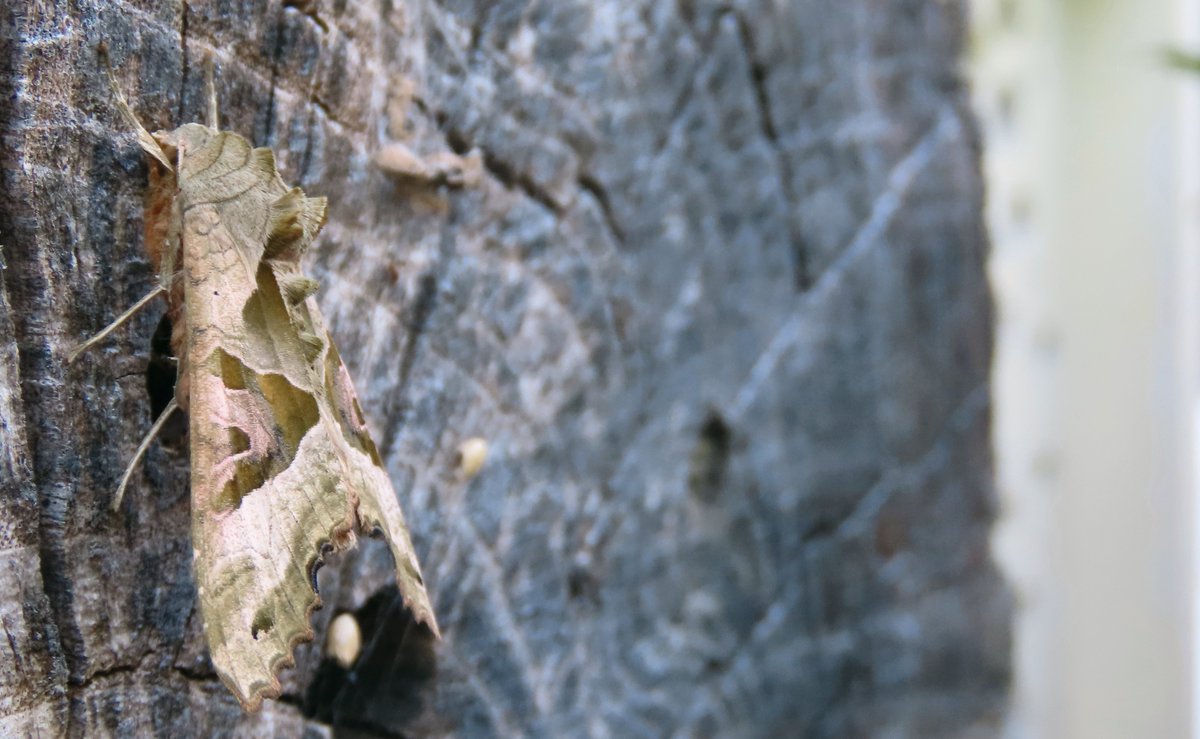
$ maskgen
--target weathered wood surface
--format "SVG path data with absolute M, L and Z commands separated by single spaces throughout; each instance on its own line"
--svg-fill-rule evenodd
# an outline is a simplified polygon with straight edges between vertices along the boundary
M 338 735 L 753 736 L 955 735 L 994 730 L 1007 697 L 1009 602 L 987 552 L 994 506 L 988 436 L 990 329 L 977 142 L 960 68 L 965 12 L 957 0 L 896 2 L 379 0 L 127 2 L 31 0 L 0 5 L 0 627 L 0 735 L 162 735 Z M 158 306 L 72 367 L 65 353 L 150 289 L 153 277 L 141 248 L 143 157 L 118 117 L 93 49 L 106 39 L 133 107 L 152 129 L 203 119 L 203 56 L 214 54 L 224 125 L 274 149 L 286 179 L 330 200 L 331 219 L 310 260 L 321 303 L 354 377 L 408 514 L 446 639 L 430 649 L 396 609 L 385 548 L 372 541 L 323 570 L 318 640 L 336 612 L 356 611 L 365 630 L 366 651 L 349 673 L 323 662 L 321 642 L 301 649 L 283 700 L 247 717 L 213 675 L 193 612 L 186 457 L 156 443 L 117 515 L 105 510 L 125 464 L 152 418 L 146 376 Z M 422 154 L 481 148 L 486 169 L 477 189 L 402 188 L 371 166 L 371 154 L 396 139 Z M 493 452 L 481 475 L 466 484 L 454 476 L 454 447 L 474 434 L 489 438 Z

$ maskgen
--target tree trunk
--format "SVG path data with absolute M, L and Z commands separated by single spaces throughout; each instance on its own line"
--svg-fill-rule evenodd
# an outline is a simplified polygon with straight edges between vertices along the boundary
M 324 735 L 573 736 L 932 736 L 995 731 L 1007 701 L 1010 601 L 987 550 L 994 510 L 988 428 L 991 323 L 977 138 L 960 69 L 965 19 L 961 2 L 729 1 L 199 0 L 167 2 L 27 0 L 0 7 L 2 186 L 0 199 L 0 711 L 0 735 Z M 164 392 L 151 341 L 165 307 L 156 304 L 72 366 L 66 353 L 151 289 L 155 279 L 141 245 L 146 166 L 95 57 L 105 40 L 127 98 L 150 130 L 205 119 L 204 57 L 213 56 L 223 126 L 274 150 L 285 180 L 330 200 L 330 220 L 308 260 L 325 311 L 406 511 L 445 638 L 433 646 L 407 625 L 383 544 L 369 540 L 322 570 L 316 642 L 300 647 L 282 698 L 247 716 L 213 673 L 196 613 L 189 535 L 188 461 L 177 432 L 152 446 L 117 514 L 107 505 Z M 424 156 L 481 149 L 484 169 L 477 188 L 400 185 L 371 164 L 373 154 L 393 140 Z M 324 658 L 324 630 L 339 612 L 357 614 L 366 648 L 349 671 Z M 472 435 L 490 441 L 488 463 L 472 481 L 455 473 L 455 447 Z

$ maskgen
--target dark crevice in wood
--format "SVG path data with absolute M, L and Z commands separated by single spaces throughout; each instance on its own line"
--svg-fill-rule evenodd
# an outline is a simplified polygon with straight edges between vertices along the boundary
M 310 176 L 313 159 L 313 143 L 315 132 L 315 113 L 313 109 L 308 108 L 305 129 L 305 140 L 298 170 L 298 184 L 304 187 L 309 187 L 318 183 Z M 308 99 L 314 99 L 311 91 Z
M 67 683 L 66 696 L 68 702 L 66 733 L 71 734 L 72 727 L 82 720 L 77 688 L 82 683 L 87 661 L 81 631 L 75 617 L 73 584 L 65 545 L 65 519 L 70 507 L 69 493 L 56 486 L 49 490 L 42 490 L 39 517 L 39 558 L 43 590 L 48 598 L 54 628 L 58 638 L 59 651 L 65 663 Z
M 185 120 L 185 105 L 189 72 L 188 34 L 189 26 L 189 6 L 187 0 L 181 2 L 180 24 L 181 72 L 181 79 L 177 105 L 176 121 L 181 122 Z
M 688 483 L 691 494 L 703 503 L 712 504 L 718 499 L 723 489 L 732 451 L 732 431 L 726 422 L 718 412 L 710 410 L 697 435 L 697 439 L 693 446 L 689 464 Z
M 143 373 L 150 409 L 150 416 L 147 422 L 153 423 L 161 414 L 174 397 L 179 366 L 170 346 L 170 338 L 173 325 L 168 314 L 164 312 L 152 336 L 148 362 Z M 183 441 L 187 432 L 187 412 L 183 411 L 174 414 L 158 434 L 158 441 L 162 446 L 175 452 L 182 451 Z
M 508 189 L 519 191 L 557 215 L 562 215 L 563 207 L 552 195 L 534 181 L 528 173 L 521 171 L 508 162 L 485 150 L 482 153 L 482 160 L 485 170 Z M 450 124 L 447 115 L 439 109 L 430 109 L 426 101 L 415 97 L 413 102 L 421 110 L 431 115 L 434 121 L 445 137 L 447 144 L 456 154 L 464 155 L 470 152 L 474 147 L 469 138 Z M 598 193 L 603 191 L 596 182 L 592 180 Z M 614 229 L 615 234 L 621 233 L 619 229 Z M 614 220 L 610 225 L 616 225 Z M 580 184 L 584 184 L 582 178 Z
M 291 706 L 301 713 L 303 712 L 304 705 L 304 701 L 302 697 L 296 694 L 287 692 L 283 692 L 277 697 L 273 699 L 280 703 Z
M 77 479 L 80 459 L 64 451 L 63 429 L 41 417 L 45 408 L 70 401 L 62 397 L 62 384 L 39 382 L 35 378 L 56 377 L 58 357 L 53 355 L 44 328 L 30 322 L 38 316 L 56 314 L 35 245 L 39 220 L 34 213 L 21 212 L 31 200 L 11 178 L 19 169 L 19 161 L 12 161 L 13 169 L 4 168 L 0 204 L 0 236 L 5 242 L 4 288 L 11 306 L 22 306 L 11 314 L 17 360 L 17 382 L 14 388 L 20 396 L 30 460 L 31 483 L 37 499 L 37 545 L 41 583 L 49 608 L 48 621 L 44 625 L 49 656 L 63 670 L 54 677 L 63 681 L 47 687 L 50 693 L 67 699 L 66 728 L 69 734 L 79 717 L 69 684 L 78 681 L 86 663 L 81 632 L 75 618 L 73 582 L 66 546 L 67 520 L 76 490 L 65 485 L 46 482 L 64 478 L 63 466 L 74 466 Z M 7 22 L 0 38 L 4 83 L 13 78 L 20 64 L 7 33 L 13 29 Z M 12 130 L 18 114 L 14 106 L 0 106 L 0 136 Z
M 485 168 L 508 189 L 520 191 L 555 214 L 561 214 L 561 205 L 547 192 L 543 189 L 526 173 L 519 170 L 508 162 L 485 150 L 482 158 Z
M 17 97 L 17 81 L 23 74 L 20 16 L 16 5 L 0 4 L 0 99 L 8 104 L 0 104 L 0 290 L 6 305 L 7 330 L 11 330 L 14 365 L 9 385 L 0 388 L 16 396 L 12 406 L 20 410 L 22 417 L 8 420 L 13 426 L 24 426 L 27 456 L 17 461 L 24 480 L 0 480 L 0 494 L 8 512 L 25 514 L 20 519 L 6 522 L 13 530 L 25 530 L 25 544 L 32 544 L 35 535 L 39 558 L 47 538 L 39 508 L 42 466 L 37 442 L 46 424 L 40 419 L 38 399 L 28 391 L 31 386 L 37 393 L 40 383 L 31 383 L 29 371 L 39 367 L 44 373 L 47 361 L 38 362 L 33 345 L 38 342 L 36 326 L 30 325 L 38 308 L 45 309 L 45 294 L 30 262 L 37 259 L 31 242 L 38 220 L 18 179 L 23 157 L 20 147 L 10 138 L 28 114 Z M 71 722 L 67 680 L 71 666 L 59 635 L 59 623 L 74 624 L 62 610 L 62 599 L 52 600 L 45 591 L 47 571 L 43 560 L 38 567 L 42 590 L 32 583 L 25 587 L 23 608 L 24 634 L 13 635 L 7 622 L 2 625 L 18 670 L 23 660 L 21 642 L 46 656 L 34 656 L 34 663 L 43 663 L 46 673 L 33 676 L 61 726 Z M 40 354 L 50 354 L 44 346 Z
M 395 391 L 397 397 L 403 397 L 413 369 L 421 340 L 438 301 L 439 272 L 435 269 L 423 273 L 418 279 L 416 292 L 408 312 L 407 328 L 408 334 L 401 353 L 398 382 Z M 384 458 L 388 456 L 399 428 L 403 423 L 408 409 L 405 403 L 392 418 L 385 419 L 385 429 L 379 447 Z
M 266 111 L 263 134 L 261 140 L 264 146 L 271 146 L 274 140 L 274 125 L 276 113 L 276 96 L 279 74 L 279 66 L 283 52 L 284 40 L 284 14 L 289 6 L 286 2 L 279 10 L 274 27 L 274 41 L 271 54 L 268 98 L 266 104 Z
M 473 57 L 480 49 L 486 24 L 494 11 L 493 5 L 485 4 L 484 7 L 476 11 L 470 30 L 469 50 Z
M 485 169 L 497 180 L 508 189 L 520 191 L 552 212 L 561 215 L 562 206 L 527 174 L 485 149 L 482 153 L 482 161 Z M 474 147 L 469 137 L 450 124 L 449 117 L 444 111 L 430 106 L 428 102 L 418 97 L 414 97 L 413 102 L 422 111 L 430 115 L 445 137 L 448 146 L 457 154 L 464 155 L 471 151 Z
M 179 664 L 179 658 L 186 644 L 187 636 L 190 632 L 190 627 L 196 615 L 198 605 L 196 599 L 192 599 L 188 614 L 181 632 L 181 637 L 176 643 L 172 651 L 169 664 L 173 670 L 183 673 L 185 676 L 189 669 L 185 666 Z
M 734 19 L 750 71 L 750 80 L 757 106 L 762 135 L 774 153 L 780 176 L 780 184 L 787 208 L 785 213 L 786 223 L 790 237 L 793 263 L 793 280 L 795 289 L 800 292 L 806 291 L 814 284 L 808 263 L 809 249 L 794 222 L 792 211 L 798 200 L 792 184 L 793 176 L 788 154 L 781 144 L 775 121 L 767 85 L 768 68 L 759 57 L 752 31 L 742 14 L 730 8 L 726 14 Z
M 316 0 L 284 0 L 282 7 L 286 10 L 292 10 L 299 13 L 310 20 L 320 28 L 322 32 L 327 33 L 330 31 L 330 26 L 319 14 Z
M 599 205 L 602 216 L 608 228 L 620 246 L 624 247 L 626 243 L 626 236 L 616 217 L 610 198 L 606 189 L 599 180 L 589 173 L 580 173 L 578 181 L 580 188 L 592 195 Z
M 461 156 L 466 154 L 471 150 L 472 145 L 468 138 L 459 131 L 446 125 L 447 120 L 445 114 L 438 111 L 435 115 L 435 121 L 439 128 L 443 130 L 448 145 L 452 151 Z M 425 106 L 424 101 L 419 101 L 420 109 L 425 110 Z
M 337 123 L 342 123 L 333 114 L 332 110 L 321 97 L 314 84 L 314 87 L 309 96 L 310 103 L 320 110 L 324 115 L 327 120 Z
M 185 666 L 177 664 L 173 664 L 171 668 L 173 672 L 177 673 L 185 679 L 191 682 L 202 683 L 214 683 L 219 682 L 219 678 L 215 672 L 198 670 Z
M 438 274 L 434 272 L 427 272 L 418 279 L 417 292 L 412 303 L 408 325 L 409 333 L 401 364 L 401 388 L 406 387 L 415 359 L 416 349 L 426 329 L 429 319 L 438 303 Z
M 76 681 L 72 681 L 73 693 L 81 692 L 90 686 L 107 678 L 123 675 L 132 675 L 140 672 L 147 659 L 155 653 L 152 651 L 141 654 L 134 664 L 116 664 L 99 669 L 87 675 Z

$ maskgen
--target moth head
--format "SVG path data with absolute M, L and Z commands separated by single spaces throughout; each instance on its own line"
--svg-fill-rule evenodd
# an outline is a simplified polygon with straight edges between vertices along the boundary
M 174 138 L 180 145 L 195 146 L 203 146 L 212 138 L 220 133 L 200 123 L 188 123 L 164 134 Z
M 242 156 L 251 149 L 248 143 L 240 139 L 231 142 L 231 149 L 243 149 L 235 153 L 223 151 L 221 142 L 213 141 L 222 134 L 201 124 L 187 123 L 173 130 L 156 132 L 154 135 L 171 159 L 182 164 L 181 159 L 190 156 L 195 159 L 195 168 L 202 170 L 213 164 L 214 160 L 226 154 L 235 157 Z
M 160 130 L 150 134 L 171 162 L 177 162 L 178 144 L 177 146 L 178 138 L 175 131 L 164 131 Z

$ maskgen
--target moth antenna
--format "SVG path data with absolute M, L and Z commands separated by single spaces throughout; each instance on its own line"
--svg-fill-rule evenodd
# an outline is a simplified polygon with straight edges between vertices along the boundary
M 110 507 L 115 511 L 119 509 L 122 500 L 128 483 L 137 465 L 170 416 L 179 408 L 176 399 L 172 398 L 144 438 L 127 467 Z
M 162 285 L 158 285 L 148 294 L 128 309 L 100 332 L 73 348 L 67 358 L 67 363 L 71 364 L 85 351 L 89 349 L 127 321 L 152 300 L 167 291 Z
M 140 122 L 122 93 L 111 65 L 106 44 L 102 41 L 97 48 L 99 60 L 105 71 L 119 110 L 127 125 L 135 131 L 139 144 L 144 151 L 162 164 L 169 171 L 174 171 L 174 167 L 165 153 L 153 137 Z
M 206 55 L 205 64 L 205 79 L 208 108 L 208 126 L 215 130 L 219 130 L 219 116 L 214 78 L 214 63 L 211 55 Z

